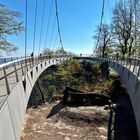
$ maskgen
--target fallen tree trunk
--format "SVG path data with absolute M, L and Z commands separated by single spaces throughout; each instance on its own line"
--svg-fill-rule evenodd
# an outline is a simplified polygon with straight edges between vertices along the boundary
M 100 106 L 109 105 L 110 103 L 110 101 L 108 100 L 112 99 L 108 96 L 103 94 L 95 93 L 86 93 L 82 91 L 81 91 L 68 87 L 67 86 L 64 92 L 63 102 L 70 106 L 91 106 L 95 105 Z

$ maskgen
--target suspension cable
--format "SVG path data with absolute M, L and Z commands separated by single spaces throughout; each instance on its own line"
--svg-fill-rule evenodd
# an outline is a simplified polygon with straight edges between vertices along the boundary
M 62 39 L 60 28 L 59 20 L 58 11 L 58 7 L 57 0 L 55 0 L 55 4 L 56 12 L 57 23 L 58 31 L 60 42 L 62 48 L 64 49 Z
M 34 55 L 35 42 L 36 32 L 36 28 L 37 16 L 37 0 L 36 1 L 35 13 L 34 24 L 34 31 L 33 44 L 33 53 Z
M 56 17 L 54 20 L 52 31 L 50 40 L 49 45 L 49 50 L 51 48 L 52 38 L 53 38 L 54 30 L 56 22 Z
M 123 0 L 123 1 L 124 11 L 126 7 L 126 3 L 125 0 Z
M 45 36 L 44 49 L 45 49 L 47 41 L 48 34 L 50 22 L 51 15 L 53 3 L 53 0 L 51 0 L 50 11 L 49 12 L 49 16 L 48 20 L 46 33 Z
M 45 8 L 45 1 L 47 0 L 44 0 L 43 5 L 43 9 L 42 18 L 41 25 L 40 38 L 39 43 L 38 56 L 39 56 L 41 44 L 42 35 L 43 25 L 44 18 Z
M 56 48 L 59 48 L 61 44 L 60 40 L 58 43 L 58 47 Z
M 28 14 L 27 16 L 28 9 L 28 5 L 27 0 L 26 1 L 25 14 L 25 65 L 27 65 L 26 59 L 27 51 L 27 18 Z M 26 72 L 26 69 L 25 70 Z
M 100 37 L 101 32 L 102 22 L 104 14 L 104 8 L 105 0 L 103 0 L 102 6 L 101 19 L 100 23 L 99 32 L 97 40 L 96 46 L 94 50 L 94 53 L 96 49 L 97 49 Z
M 102 25 L 104 23 L 104 24 L 107 24 L 105 16 L 103 16 L 103 19 L 102 19 Z M 104 0 L 104 8 L 106 4 Z M 104 10 L 103 15 L 105 15 L 106 14 Z M 102 27 L 101 28 L 102 28 Z M 102 29 L 101 29 L 102 30 Z
M 58 32 L 57 32 L 54 42 L 53 47 L 53 51 L 55 48 L 58 37 Z
M 135 9 L 135 48 L 137 48 L 137 1 L 136 0 L 134 1 L 135 3 L 134 5 Z M 136 52 L 135 51 L 135 53 L 136 53 Z M 136 58 L 136 55 L 135 56 Z
M 109 0 L 108 0 L 107 5 L 108 3 L 108 8 L 110 20 L 111 23 L 111 13 L 110 4 Z

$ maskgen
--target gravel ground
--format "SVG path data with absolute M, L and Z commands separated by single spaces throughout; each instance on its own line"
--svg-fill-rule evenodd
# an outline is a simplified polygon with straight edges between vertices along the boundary
M 25 117 L 23 128 L 22 135 L 20 140 L 105 140 L 107 139 L 108 125 L 109 116 L 109 112 L 108 110 L 104 110 L 104 107 L 91 106 L 85 107 L 84 106 L 80 107 L 66 107 L 59 101 L 56 102 L 39 106 L 36 108 L 28 108 Z

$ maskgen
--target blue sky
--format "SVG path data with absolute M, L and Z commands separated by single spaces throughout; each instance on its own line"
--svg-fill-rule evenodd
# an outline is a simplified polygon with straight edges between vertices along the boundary
M 95 43 L 92 37 L 95 33 L 96 27 L 100 22 L 101 10 L 102 4 L 102 0 L 58 0 L 58 5 L 59 15 L 60 25 L 63 43 L 64 47 L 67 51 L 71 51 L 77 53 L 92 53 L 92 51 L 95 45 Z M 28 37 L 27 44 L 27 53 L 29 54 L 32 52 L 33 48 L 33 36 L 34 20 L 35 4 L 35 0 L 28 0 L 28 24 L 27 33 Z M 25 0 L 1 0 L 1 3 L 6 5 L 6 7 L 12 10 L 17 10 L 18 12 L 19 10 L 22 15 L 23 16 L 19 19 L 24 23 L 25 23 Z M 36 35 L 36 39 L 35 52 L 37 55 L 38 51 L 40 34 L 41 26 L 41 22 L 43 7 L 43 2 L 44 0 L 38 0 L 37 26 Z M 16 54 L 17 55 L 24 55 L 24 32 L 17 36 L 12 36 L 8 39 L 15 45 L 20 48 L 19 49 Z M 45 11 L 45 13 L 43 25 L 43 29 L 41 43 L 41 51 L 43 50 L 44 46 L 46 30 L 47 30 L 47 25 L 50 7 L 50 4 L 52 0 L 45 0 L 46 4 Z M 46 47 L 49 47 L 52 31 L 53 25 L 55 18 L 55 11 L 54 0 L 53 1 L 52 14 L 51 14 L 49 30 L 48 29 L 47 43 Z M 116 0 L 106 0 L 105 3 L 104 19 L 103 22 L 109 23 L 110 19 L 108 7 L 108 1 L 109 1 L 110 9 L 114 8 L 115 2 Z M 52 50 L 54 48 L 58 48 L 59 44 L 59 40 L 56 41 L 56 45 L 54 47 L 53 45 L 55 41 L 57 34 L 57 25 L 55 25 L 54 32 L 51 45 Z

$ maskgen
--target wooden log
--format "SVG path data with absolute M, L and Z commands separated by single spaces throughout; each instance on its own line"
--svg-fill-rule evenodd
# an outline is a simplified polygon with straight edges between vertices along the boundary
M 64 103 L 68 104 L 70 106 L 91 106 L 96 105 L 100 106 L 109 105 L 110 103 L 110 98 L 109 96 L 97 93 L 86 93 L 82 91 L 81 91 L 68 87 L 67 86 L 64 92 L 64 96 L 63 99 Z

